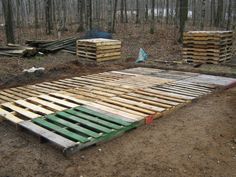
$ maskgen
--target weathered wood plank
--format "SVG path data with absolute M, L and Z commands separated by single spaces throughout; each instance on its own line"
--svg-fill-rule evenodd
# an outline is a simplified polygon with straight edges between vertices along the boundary
M 19 125 L 27 129 L 44 138 L 64 149 L 64 148 L 68 148 L 79 145 L 79 143 L 76 143 L 55 133 L 52 132 L 33 123 L 29 121 L 24 121 L 20 123 L 19 124 Z

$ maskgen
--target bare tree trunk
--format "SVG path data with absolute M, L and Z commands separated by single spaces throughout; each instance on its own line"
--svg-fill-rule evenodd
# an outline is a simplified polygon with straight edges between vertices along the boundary
M 114 8 L 113 15 L 112 29 L 113 34 L 115 32 L 116 18 L 117 8 L 118 0 L 115 0 Z
M 180 5 L 179 3 L 180 7 L 180 31 L 179 29 L 180 35 L 179 42 L 181 42 L 182 44 L 183 38 L 183 33 L 185 29 L 185 25 L 188 15 L 188 0 L 180 0 Z
M 68 30 L 66 26 L 67 20 L 67 2 L 66 4 L 67 1 L 66 0 L 62 0 L 62 15 L 63 13 L 62 18 L 62 27 L 61 31 L 64 32 L 64 31 L 68 31 Z
M 83 11 L 84 4 L 84 0 L 78 0 L 78 7 L 79 21 L 79 26 L 77 30 L 77 32 L 81 32 L 84 31 L 84 16 L 83 18 L 84 10 Z
M 148 21 L 148 9 L 149 11 L 148 6 L 149 8 L 148 4 L 148 0 L 146 0 L 145 5 L 145 20 Z
M 46 32 L 49 36 L 51 33 L 51 31 L 53 27 L 52 26 L 52 1 L 50 0 L 46 0 L 45 5 L 45 10 L 46 24 Z
M 202 0 L 202 5 L 201 3 L 202 8 L 201 17 L 201 24 L 200 29 L 203 30 L 204 29 L 204 25 L 206 12 L 206 1 L 204 0 Z
M 108 32 L 112 32 L 112 0 L 108 0 Z
M 21 8 L 20 0 L 16 0 L 16 26 L 19 27 L 20 25 L 20 6 Z
M 176 0 L 176 4 L 175 13 L 175 23 L 176 27 L 178 27 L 179 15 L 179 8 L 180 4 L 179 6 L 179 0 Z
M 152 3 L 151 10 L 151 22 L 150 33 L 153 34 L 154 34 L 155 28 L 154 30 L 155 24 L 155 0 L 152 0 L 151 3 Z
M 192 5 L 192 9 L 193 15 L 192 13 L 193 26 L 196 26 L 196 20 L 197 6 L 196 8 L 197 5 L 196 0 L 193 0 Z
M 91 0 L 87 0 L 87 8 L 86 6 L 87 10 L 87 18 L 88 30 L 92 30 L 93 27 L 92 22 L 92 1 Z
M 121 15 L 120 22 L 123 23 L 124 23 L 124 0 L 121 0 L 120 9 Z
M 217 12 L 216 17 L 215 24 L 218 28 L 219 27 L 222 25 L 223 17 L 223 0 L 218 0 Z
M 166 0 L 166 24 L 170 23 L 169 22 L 169 0 Z
M 136 23 L 135 21 L 136 24 L 140 23 L 139 16 L 139 0 L 136 0 Z
M 35 29 L 38 29 L 39 25 L 38 18 L 38 5 L 37 7 L 38 0 L 34 0 L 34 10 L 35 24 Z
M 231 26 L 232 16 L 232 0 L 229 0 L 228 9 L 228 15 L 227 26 L 227 30 L 230 30 Z M 235 14 L 234 13 L 234 15 L 235 15 Z
M 15 43 L 14 30 L 13 15 L 12 6 L 13 8 L 12 4 L 12 0 L 2 0 L 3 11 L 4 15 L 5 23 L 5 31 L 6 35 L 7 43 Z
M 127 0 L 124 0 L 124 4 L 125 14 L 125 23 L 128 23 L 128 19 L 127 8 Z
M 232 29 L 235 30 L 236 26 L 236 1 L 233 1 L 232 4 L 232 8 L 234 13 L 232 21 L 233 21 L 232 25 Z

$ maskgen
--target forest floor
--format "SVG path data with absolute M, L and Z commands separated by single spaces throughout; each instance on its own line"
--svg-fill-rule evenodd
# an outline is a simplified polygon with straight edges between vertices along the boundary
M 5 122 L 0 122 L 0 131 L 2 136 L 0 136 L 0 177 L 32 177 L 59 177 L 63 176 L 70 177 L 92 177 L 96 176 L 107 177 L 114 176 L 125 177 L 154 176 L 169 177 L 196 176 L 203 177 L 207 176 L 222 177 L 234 177 L 236 173 L 236 134 L 235 127 L 236 121 L 235 116 L 236 112 L 235 108 L 236 102 L 236 87 L 220 93 L 212 94 L 193 103 L 179 110 L 174 113 L 156 121 L 150 126 L 144 126 L 110 142 L 89 148 L 66 159 L 58 150 L 47 144 L 39 144 L 39 140 L 24 132 L 16 132 L 14 127 Z M 61 52 L 52 55 L 30 58 L 31 59 L 0 57 L 0 89 L 23 85 L 36 83 L 71 77 L 141 66 L 165 69 L 171 69 L 227 76 L 236 77 L 236 58 L 235 55 L 231 63 L 220 65 L 208 65 L 206 64 L 199 66 L 181 63 L 181 47 L 177 42 L 175 30 L 171 30 L 167 34 L 164 29 L 160 29 L 155 35 L 144 35 L 143 29 L 134 33 L 132 29 L 121 28 L 115 37 L 122 40 L 123 44 L 122 53 L 123 53 L 122 60 L 102 63 L 89 62 L 80 60 L 75 56 Z M 134 64 L 140 48 L 144 48 L 150 55 L 149 59 L 146 63 L 140 64 Z M 44 73 L 25 74 L 21 71 L 34 67 L 45 67 Z
M 117 29 L 117 33 L 115 33 L 114 38 L 122 40 L 122 60 L 118 61 L 101 63 L 83 61 L 78 59 L 78 57 L 70 54 L 61 52 L 54 54 L 43 56 L 38 56 L 31 58 L 0 57 L 0 88 L 3 88 L 40 82 L 64 78 L 68 77 L 84 75 L 113 70 L 119 70 L 125 68 L 140 66 L 143 66 L 166 69 L 172 69 L 220 75 L 231 76 L 236 76 L 236 43 L 233 48 L 234 57 L 231 63 L 220 65 L 210 65 L 205 64 L 199 67 L 195 67 L 194 65 L 186 64 L 182 64 L 181 57 L 181 46 L 178 42 L 178 30 L 172 27 L 162 26 L 158 26 L 158 30 L 154 35 L 150 34 L 148 26 L 139 25 L 127 26 L 125 24 Z M 143 64 L 135 64 L 135 61 L 138 56 L 139 50 L 141 47 L 148 53 L 149 57 L 148 61 Z M 22 70 L 31 68 L 32 67 L 45 67 L 45 72 L 40 74 L 30 75 L 24 74 Z M 64 37 L 68 36 L 71 33 L 67 32 Z M 47 35 L 44 39 L 49 39 Z M 0 31 L 0 37 L 2 34 Z M 1 40 L 0 44 L 2 44 Z

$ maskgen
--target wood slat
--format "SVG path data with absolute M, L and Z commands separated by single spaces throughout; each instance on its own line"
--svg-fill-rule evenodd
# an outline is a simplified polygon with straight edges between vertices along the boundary
M 9 121 L 14 123 L 17 124 L 18 124 L 24 120 L 18 118 L 18 117 L 15 116 L 11 113 L 1 108 L 0 109 L 0 117 L 3 117 L 5 119 L 9 120 Z
M 21 115 L 25 116 L 27 118 L 32 119 L 42 116 L 40 115 L 27 110 L 15 105 L 12 103 L 5 103 L 1 105 L 4 106 L 1 108 L 3 109 L 3 107 L 5 107 L 10 109 L 16 112 Z
M 71 108 L 78 106 L 78 105 L 67 101 L 56 98 L 51 96 L 45 95 L 41 95 L 38 97 L 49 101 L 54 102 L 60 105 Z M 54 95 L 53 93 L 52 95 Z
M 19 101 L 15 101 L 15 103 L 21 106 L 29 109 L 35 112 L 36 112 L 43 114 L 47 114 L 45 115 L 49 114 L 53 114 L 54 112 L 41 107 L 34 104 L 28 102 L 24 100 L 17 100 Z

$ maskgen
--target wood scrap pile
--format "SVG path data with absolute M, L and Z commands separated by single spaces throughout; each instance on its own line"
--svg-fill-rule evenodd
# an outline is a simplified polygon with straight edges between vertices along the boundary
M 184 42 L 183 40 L 184 45 L 183 52 L 182 51 L 184 60 L 188 62 L 205 63 L 209 63 L 216 64 L 230 60 L 232 56 L 233 33 L 232 31 L 231 31 L 192 31 L 184 33 Z
M 69 38 L 63 39 L 50 41 L 44 40 L 30 40 L 26 41 L 26 45 L 27 44 L 32 47 L 35 47 L 40 51 L 44 53 L 52 53 L 56 52 L 60 50 L 63 50 L 69 53 L 76 54 L 76 41 L 80 38 L 78 37 L 71 37 Z
M 38 52 L 36 48 L 32 47 L 16 45 L 12 44 L 8 44 L 7 46 L 1 47 L 0 48 L 0 56 L 17 57 L 28 57 L 35 56 L 37 53 Z

